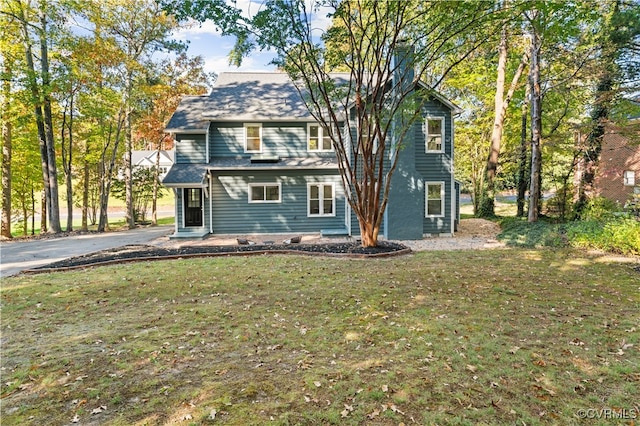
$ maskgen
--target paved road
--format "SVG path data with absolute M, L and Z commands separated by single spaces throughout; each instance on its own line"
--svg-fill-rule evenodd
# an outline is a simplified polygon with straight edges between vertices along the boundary
M 18 242 L 1 242 L 0 247 L 0 277 L 5 277 L 17 274 L 21 271 L 68 258 L 102 250 L 133 244 L 144 244 L 173 232 L 173 225 L 164 226 L 145 228 L 137 228 L 132 230 L 97 234 L 95 233 L 75 236 Z

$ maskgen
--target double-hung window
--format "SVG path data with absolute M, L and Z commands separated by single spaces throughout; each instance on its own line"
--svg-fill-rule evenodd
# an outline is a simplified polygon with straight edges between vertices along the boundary
M 426 139 L 425 143 L 426 147 L 426 152 L 443 152 L 444 130 L 445 129 L 443 117 L 427 117 L 425 120 L 425 133 Z
M 333 183 L 325 184 L 318 184 L 314 183 L 312 184 L 308 184 L 308 216 L 312 217 L 315 216 L 335 216 L 335 188 Z
M 259 124 L 245 124 L 244 127 L 245 153 L 258 153 L 262 152 L 262 126 Z
M 425 217 L 444 217 L 444 198 L 445 200 L 444 182 L 425 182 L 426 201 L 425 212 Z
M 631 170 L 627 170 L 625 171 L 624 172 L 624 186 L 634 186 L 635 184 L 635 171 Z
M 332 151 L 332 144 L 330 135 L 328 130 L 319 124 L 315 123 L 309 123 L 307 128 L 308 142 L 308 150 L 313 152 Z
M 268 184 L 258 183 L 249 184 L 248 194 L 249 192 L 249 203 L 281 203 L 281 184 L 279 183 Z

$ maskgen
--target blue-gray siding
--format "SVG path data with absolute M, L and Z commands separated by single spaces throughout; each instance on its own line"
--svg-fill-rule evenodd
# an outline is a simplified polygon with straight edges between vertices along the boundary
M 217 234 L 252 233 L 318 232 L 324 229 L 339 229 L 345 227 L 345 203 L 339 175 L 335 172 L 313 171 L 261 171 L 253 172 L 241 171 L 216 175 L 213 180 L 213 232 Z M 335 204 L 336 212 L 335 216 L 321 217 L 308 217 L 307 195 L 308 183 L 334 183 L 336 200 Z M 281 183 L 281 203 L 248 203 L 248 187 L 249 183 Z
M 207 137 L 203 134 L 176 134 L 175 153 L 175 163 L 207 163 L 208 161 L 206 157 L 206 146 L 205 141 Z
M 424 232 L 425 234 L 454 233 L 451 227 L 452 219 L 451 214 L 454 188 L 452 186 L 453 162 L 453 135 L 451 111 L 445 105 L 438 101 L 431 100 L 423 106 L 423 116 L 436 117 L 445 117 L 445 140 L 443 144 L 444 153 L 426 153 L 424 125 L 420 124 L 415 125 L 415 159 L 416 169 L 423 178 L 423 182 L 444 182 L 445 188 L 445 196 L 444 217 L 433 218 L 429 217 L 424 218 Z M 422 204 L 424 217 L 425 205 L 424 198 Z
M 332 157 L 336 155 L 331 152 L 308 152 L 307 147 L 307 122 L 291 122 L 289 123 L 262 123 L 262 154 L 284 158 L 309 157 Z M 244 123 L 212 123 L 210 129 L 210 154 L 212 158 L 236 157 L 241 156 L 249 156 L 253 154 L 244 152 Z

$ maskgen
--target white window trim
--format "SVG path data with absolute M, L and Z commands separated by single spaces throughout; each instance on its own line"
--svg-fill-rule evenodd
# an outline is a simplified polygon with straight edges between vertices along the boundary
M 268 183 L 248 183 L 248 203 L 253 204 L 274 204 L 282 202 L 282 192 L 281 183 L 275 183 L 272 182 Z M 265 197 L 266 195 L 266 187 L 271 187 L 276 185 L 278 188 L 278 193 L 279 197 L 278 200 L 252 200 L 251 196 L 253 187 L 265 187 Z
M 314 182 L 307 184 L 307 217 L 336 217 L 336 207 L 335 183 Z M 311 195 L 310 187 L 312 186 L 318 186 L 323 188 L 319 188 L 319 206 L 322 213 L 316 214 L 312 214 L 310 210 L 311 210 L 311 202 L 310 193 Z M 325 186 L 331 186 L 332 190 L 332 194 L 333 206 L 332 213 L 328 214 L 324 214 L 324 190 L 323 190 Z
M 425 199 L 425 217 L 430 218 L 445 217 L 445 181 L 424 181 Z M 432 215 L 428 214 L 429 209 L 428 202 L 429 202 L 428 189 L 429 185 L 441 185 L 441 214 L 436 215 Z
M 430 116 L 426 116 L 424 121 L 425 147 L 425 153 L 443 153 L 445 150 L 445 118 L 443 117 Z M 441 150 L 429 150 L 428 145 L 429 134 L 428 129 L 428 120 L 441 120 Z
M 635 175 L 635 171 L 631 170 L 625 170 L 623 173 L 623 185 L 626 186 L 635 186 L 636 182 Z
M 307 151 L 312 152 L 334 152 L 332 141 L 329 149 L 322 148 L 325 129 L 320 123 L 314 122 L 307 124 Z M 318 149 L 312 149 L 310 145 L 310 129 L 313 125 L 318 127 Z
M 244 123 L 243 129 L 244 151 L 246 153 L 263 153 L 263 147 L 264 143 L 263 139 L 262 124 L 260 123 Z M 260 146 L 260 150 L 248 150 L 247 143 L 247 127 L 259 127 Z

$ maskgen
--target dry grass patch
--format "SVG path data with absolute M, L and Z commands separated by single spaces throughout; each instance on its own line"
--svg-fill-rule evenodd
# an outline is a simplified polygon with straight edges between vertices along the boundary
M 640 389 L 640 275 L 628 264 L 605 261 L 584 252 L 516 249 L 474 252 L 427 252 L 388 260 L 347 260 L 294 256 L 200 259 L 120 265 L 78 272 L 16 277 L 2 281 L 2 424 L 105 424 L 116 425 L 175 424 L 412 424 L 580 424 L 579 409 L 637 410 Z

